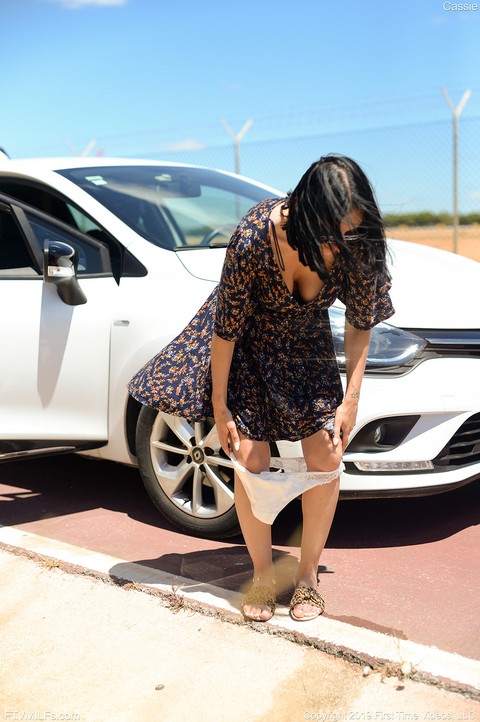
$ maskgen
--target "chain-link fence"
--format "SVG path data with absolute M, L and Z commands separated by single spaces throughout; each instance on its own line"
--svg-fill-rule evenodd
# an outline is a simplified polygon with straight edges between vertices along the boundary
M 438 121 L 368 129 L 325 133 L 265 140 L 249 140 L 247 136 L 240 145 L 240 170 L 242 174 L 256 179 L 281 190 L 291 189 L 309 165 L 321 155 L 332 152 L 349 155 L 359 162 L 375 186 L 383 213 L 408 213 L 413 211 L 452 212 L 453 165 L 452 124 L 449 120 Z M 480 117 L 461 118 L 459 140 L 459 209 L 462 214 L 475 213 L 480 211 Z M 148 157 L 207 165 L 231 171 L 235 171 L 233 143 L 227 139 L 224 145 L 190 147 L 188 142 L 184 150 L 178 149 L 144 154 Z
M 310 115 L 301 111 L 253 118 L 253 126 L 239 144 L 239 164 L 241 173 L 282 191 L 293 188 L 309 165 L 323 154 L 339 153 L 351 156 L 363 167 L 375 187 L 381 209 L 386 217 L 410 215 L 425 211 L 435 215 L 445 214 L 443 219 L 438 218 L 430 228 L 412 227 L 413 220 L 398 227 L 399 221 L 390 221 L 392 235 L 459 252 L 480 261 L 480 135 L 480 116 L 463 114 L 459 121 L 458 148 L 458 207 L 460 218 L 458 245 L 453 242 L 454 235 L 450 219 L 453 212 L 453 132 L 452 117 L 446 113 L 442 120 L 402 123 L 401 107 L 405 104 L 408 112 L 420 112 L 423 101 L 430 113 L 439 113 L 440 96 L 415 98 L 412 107 L 397 100 L 391 108 L 382 101 L 362 109 L 355 106 L 331 109 L 331 114 Z M 203 124 L 187 122 L 183 126 L 105 137 L 87 144 L 88 154 L 158 159 L 204 165 L 231 171 L 236 170 L 234 144 L 220 121 Z M 38 150 L 33 155 L 58 154 L 58 147 L 47 152 Z M 246 121 L 236 119 L 232 126 L 239 127 Z M 358 129 L 345 129 L 347 123 L 355 123 Z M 376 118 L 376 127 L 364 127 Z M 224 142 L 217 141 L 224 136 Z
M 255 140 L 244 139 L 239 147 L 240 172 L 283 191 L 293 188 L 310 163 L 322 155 L 333 152 L 351 156 L 362 166 L 374 185 L 381 209 L 386 216 L 407 216 L 422 211 L 448 216 L 446 220 L 422 227 L 396 223 L 389 229 L 390 235 L 457 252 L 480 261 L 480 225 L 477 220 L 480 208 L 480 117 L 467 117 L 460 120 L 458 151 L 458 204 L 461 225 L 457 233 L 457 240 L 450 220 L 453 210 L 453 133 L 451 119 L 429 122 L 377 127 L 369 129 L 331 132 L 273 139 Z M 227 139 L 223 145 L 206 145 L 190 141 L 171 150 L 167 147 L 160 152 L 141 154 L 149 157 L 211 166 L 230 171 L 235 171 L 234 144 Z M 470 217 L 477 215 L 474 223 Z

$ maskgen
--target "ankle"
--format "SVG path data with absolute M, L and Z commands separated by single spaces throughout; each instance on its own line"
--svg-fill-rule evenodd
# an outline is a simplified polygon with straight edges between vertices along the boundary
M 318 575 L 317 570 L 299 570 L 296 576 L 296 586 L 304 585 L 316 589 L 318 584 Z
M 255 584 L 256 583 L 261 582 L 265 584 L 272 584 L 275 582 L 275 578 L 273 566 L 266 568 L 254 568 L 253 580 Z

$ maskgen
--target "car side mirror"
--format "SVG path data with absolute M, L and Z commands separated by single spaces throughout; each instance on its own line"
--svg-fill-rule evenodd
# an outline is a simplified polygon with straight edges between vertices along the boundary
M 73 306 L 85 304 L 87 299 L 77 280 L 76 274 L 78 262 L 78 256 L 77 252 L 73 247 L 62 241 L 46 239 L 44 244 L 43 269 L 44 282 L 48 283 L 52 283 L 56 286 L 58 295 L 65 304 Z

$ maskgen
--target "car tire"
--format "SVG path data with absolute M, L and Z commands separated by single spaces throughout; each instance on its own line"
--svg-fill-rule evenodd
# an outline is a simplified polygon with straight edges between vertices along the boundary
M 234 474 L 231 461 L 221 449 L 213 420 L 191 424 L 182 418 L 161 412 L 144 405 L 139 414 L 136 430 L 136 449 L 140 473 L 145 487 L 153 502 L 165 518 L 182 531 L 195 536 L 216 539 L 227 538 L 238 534 L 240 530 L 234 504 Z

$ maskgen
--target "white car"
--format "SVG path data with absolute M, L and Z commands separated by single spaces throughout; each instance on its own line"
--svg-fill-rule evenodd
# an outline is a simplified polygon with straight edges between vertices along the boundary
M 88 456 L 139 466 L 147 490 L 160 511 L 186 533 L 224 538 L 239 531 L 233 501 L 233 475 L 230 460 L 221 452 L 212 422 L 193 425 L 142 406 L 127 395 L 126 384 L 135 372 L 185 326 L 218 282 L 227 241 L 241 216 L 254 204 L 279 192 L 258 183 L 218 170 L 170 163 L 112 159 L 4 160 L 0 162 L 0 460 L 13 460 L 38 454 L 77 451 Z M 461 257 L 401 241 L 390 241 L 395 316 L 373 330 L 357 425 L 344 458 L 346 469 L 341 480 L 342 497 L 410 496 L 449 490 L 480 477 L 480 264 Z M 339 302 L 330 310 L 340 368 L 342 364 L 343 309 Z M 283 456 L 299 456 L 298 444 L 279 441 L 275 452 Z

